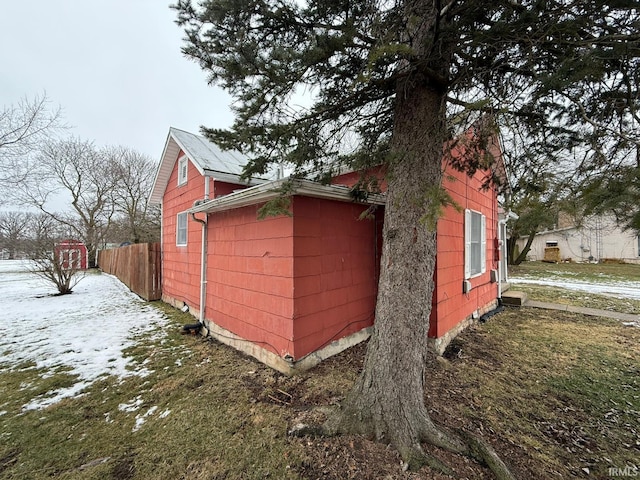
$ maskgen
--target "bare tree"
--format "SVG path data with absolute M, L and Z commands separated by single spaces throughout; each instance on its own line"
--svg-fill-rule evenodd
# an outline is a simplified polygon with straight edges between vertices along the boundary
M 45 93 L 31 99 L 23 98 L 16 104 L 5 106 L 0 111 L 0 187 L 11 188 L 23 181 L 28 171 L 28 158 L 54 137 L 57 132 L 64 127 L 61 121 L 61 108 L 50 109 L 50 103 Z M 0 204 L 7 203 L 7 196 L 0 198 Z
M 74 259 L 70 250 L 61 248 L 60 241 L 64 234 L 66 226 L 57 222 L 49 214 L 30 214 L 31 223 L 31 246 L 29 255 L 31 262 L 31 271 L 55 286 L 59 295 L 71 294 L 73 289 L 84 276 L 81 263 L 78 258 Z
M 67 140 L 51 142 L 44 146 L 28 176 L 20 185 L 21 201 L 38 209 L 66 227 L 73 236 L 85 243 L 89 253 L 89 267 L 95 267 L 97 248 L 102 242 L 111 222 L 114 212 L 113 192 L 117 181 L 116 169 L 112 158 L 104 152 L 96 150 L 92 143 L 72 138 Z M 70 201 L 70 209 L 62 213 L 52 207 L 51 201 L 57 195 L 62 195 Z
M 127 240 L 136 243 L 158 241 L 160 232 L 160 210 L 158 206 L 148 204 L 147 200 L 152 188 L 157 164 L 147 155 L 125 147 L 117 147 L 105 150 L 107 155 L 113 160 L 117 181 L 114 191 L 114 202 L 119 233 L 123 240 Z
M 24 212 L 13 211 L 0 212 L 0 250 L 8 251 L 8 259 L 13 259 L 17 258 L 20 252 L 26 252 L 26 237 L 28 233 L 30 219 L 30 215 Z

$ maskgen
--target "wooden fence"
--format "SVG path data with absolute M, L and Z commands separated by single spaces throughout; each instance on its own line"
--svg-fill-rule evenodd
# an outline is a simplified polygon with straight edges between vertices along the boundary
M 102 271 L 116 276 L 135 293 L 148 301 L 161 299 L 161 252 L 159 243 L 147 243 L 145 244 L 135 244 L 107 250 L 99 250 L 98 255 L 98 265 Z

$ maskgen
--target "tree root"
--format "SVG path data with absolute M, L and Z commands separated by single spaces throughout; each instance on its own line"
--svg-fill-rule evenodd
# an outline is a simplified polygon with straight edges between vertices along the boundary
M 425 466 L 427 466 L 436 472 L 451 476 L 454 476 L 454 471 L 445 463 L 436 457 L 425 452 L 419 444 L 417 444 L 412 447 L 400 450 L 398 451 L 405 462 L 406 469 L 410 471 L 416 471 Z
M 465 442 L 468 446 L 470 456 L 480 462 L 484 463 L 496 476 L 497 480 L 515 480 L 515 476 L 510 471 L 506 465 L 491 446 L 481 438 L 464 431 L 458 429 L 458 435 L 465 440 Z
M 494 474 L 497 480 L 515 480 L 515 476 L 511 473 L 509 469 L 492 447 L 483 439 L 461 429 L 457 429 L 455 434 L 446 432 L 445 430 L 437 427 L 430 423 L 422 434 L 421 440 L 425 442 L 453 453 L 457 453 L 474 459 L 480 463 L 488 467 Z M 444 469 L 437 465 L 435 470 L 452 475 L 446 471 L 447 467 Z M 431 466 L 430 459 L 426 458 L 423 463 Z
M 497 480 L 515 480 L 515 477 L 493 448 L 483 439 L 466 431 L 458 429 L 454 432 L 449 432 L 428 420 L 424 424 L 419 434 L 420 438 L 416 441 L 410 442 L 403 442 L 398 438 L 388 440 L 399 452 L 408 470 L 415 471 L 424 466 L 428 466 L 437 472 L 453 476 L 454 472 L 450 467 L 436 457 L 425 452 L 420 443 L 424 442 L 447 451 L 469 457 L 486 466 L 493 472 Z M 341 434 L 357 434 L 372 437 L 373 427 L 370 421 L 354 421 L 353 417 L 346 420 L 344 411 L 339 411 L 329 416 L 324 425 L 314 425 L 300 424 L 296 425 L 289 431 L 289 435 L 298 437 L 309 436 L 315 437 L 322 436 L 335 436 Z

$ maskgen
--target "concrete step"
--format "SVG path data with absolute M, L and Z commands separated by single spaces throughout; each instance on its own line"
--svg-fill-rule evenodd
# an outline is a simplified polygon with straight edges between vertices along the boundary
M 515 306 L 522 306 L 526 302 L 528 297 L 526 293 L 512 290 L 507 291 L 509 292 L 503 292 L 502 297 L 502 301 L 504 305 Z

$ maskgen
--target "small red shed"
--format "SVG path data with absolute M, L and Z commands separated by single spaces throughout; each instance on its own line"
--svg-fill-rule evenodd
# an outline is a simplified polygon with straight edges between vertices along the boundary
M 186 305 L 203 325 L 203 331 L 283 372 L 306 368 L 367 338 L 374 321 L 385 194 L 370 195 L 366 203 L 354 203 L 348 191 L 359 175 L 350 173 L 335 178 L 331 186 L 295 179 L 289 215 L 258 220 L 257 211 L 265 202 L 279 194 L 278 189 L 287 180 L 263 178 L 244 183 L 240 178 L 246 159 L 236 152 L 222 152 L 216 145 L 201 137 L 171 127 L 149 201 L 162 204 L 162 293 L 165 301 L 179 307 Z M 438 222 L 436 280 L 428 341 L 440 352 L 460 330 L 498 304 L 500 272 L 498 247 L 499 225 L 497 193 L 495 188 L 484 189 L 487 172 L 478 172 L 471 178 L 446 166 L 445 186 L 462 211 L 450 207 Z M 361 221 L 362 211 L 375 204 L 374 215 Z M 499 157 L 497 140 L 492 147 Z
M 55 245 L 55 254 L 60 260 L 62 267 L 66 269 L 84 270 L 88 268 L 88 250 L 85 244 L 81 241 L 70 239 L 65 239 Z

